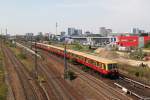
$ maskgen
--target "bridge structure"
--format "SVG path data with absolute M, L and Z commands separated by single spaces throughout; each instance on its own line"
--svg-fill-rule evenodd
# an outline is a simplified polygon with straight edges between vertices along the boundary
M 80 43 L 84 45 L 91 45 L 100 46 L 104 46 L 111 43 L 115 43 L 117 40 L 117 38 L 112 36 L 108 37 L 71 37 L 71 39 L 75 40 L 73 41 L 78 41 Z

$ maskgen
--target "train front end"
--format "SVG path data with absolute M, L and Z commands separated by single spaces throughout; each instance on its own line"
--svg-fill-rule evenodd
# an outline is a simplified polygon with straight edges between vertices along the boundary
M 107 65 L 107 69 L 109 73 L 109 76 L 112 78 L 118 78 L 119 76 L 118 68 L 117 63 L 112 63 Z

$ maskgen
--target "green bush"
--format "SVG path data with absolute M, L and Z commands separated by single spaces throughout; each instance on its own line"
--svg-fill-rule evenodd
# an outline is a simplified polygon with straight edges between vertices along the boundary
M 142 60 L 146 54 L 141 50 L 143 49 L 136 49 L 135 51 L 130 53 L 130 58 L 133 59 L 138 60 Z
M 139 77 L 139 72 L 136 72 L 135 75 L 137 77 Z
M 5 84 L 0 84 L 0 100 L 6 100 L 7 94 L 7 85 Z
M 88 67 L 83 66 L 83 71 L 87 72 L 91 69 Z
M 73 80 L 77 77 L 75 73 L 73 71 L 69 70 L 65 73 L 64 74 L 64 78 L 66 79 Z
M 129 75 L 135 76 L 139 78 L 144 78 L 148 80 L 150 80 L 150 68 L 148 67 L 137 67 L 125 64 L 119 64 L 118 63 L 119 67 L 118 66 L 119 70 L 127 72 Z
M 26 54 L 21 53 L 17 55 L 19 56 L 18 57 L 21 59 L 26 59 L 26 57 L 27 59 Z
M 150 48 L 150 41 L 148 41 L 145 45 L 144 47 L 146 48 Z
M 3 56 L 1 50 L 0 51 L 0 100 L 6 100 L 7 92 L 7 86 L 4 80 L 5 78 L 5 76 L 3 66 Z
M 73 49 L 76 50 L 80 50 L 84 48 L 80 43 L 76 42 L 74 45 Z
M 68 77 L 71 81 L 72 80 L 76 78 L 76 76 L 74 72 L 69 70 L 68 73 Z

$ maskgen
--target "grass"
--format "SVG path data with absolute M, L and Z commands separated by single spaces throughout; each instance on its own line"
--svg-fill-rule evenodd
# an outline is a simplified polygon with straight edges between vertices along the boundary
M 17 57 L 19 60 L 20 58 L 20 60 L 26 67 L 30 72 L 34 69 L 34 65 L 31 60 L 27 59 L 27 57 L 25 53 L 28 53 L 25 51 L 23 51 L 19 48 L 10 47 L 11 49 Z
M 0 100 L 6 100 L 7 94 L 7 90 L 8 92 L 7 86 L 5 82 L 5 73 L 3 68 L 4 66 L 3 59 L 3 55 L 1 49 L 0 50 Z
M 3 84 L 0 84 L 0 100 L 6 100 L 7 94 L 7 86 L 4 82 Z
M 147 68 L 133 66 L 125 64 L 119 64 L 119 69 L 122 73 L 123 71 L 124 73 L 129 75 L 130 76 L 136 77 L 136 78 L 141 80 L 141 79 L 148 82 L 149 84 L 150 82 L 150 68 L 146 67 Z
M 95 51 L 90 49 L 89 50 L 89 46 L 85 46 L 78 44 L 67 44 L 67 49 L 71 49 L 77 51 L 89 53 L 93 53 Z M 62 44 L 50 44 L 53 45 L 64 48 L 64 45 Z

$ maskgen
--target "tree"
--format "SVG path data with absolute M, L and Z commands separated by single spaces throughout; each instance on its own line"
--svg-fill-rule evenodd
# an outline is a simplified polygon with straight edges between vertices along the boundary
M 149 41 L 145 44 L 145 48 L 150 48 L 150 41 Z
M 144 58 L 145 54 L 142 50 L 143 49 L 136 49 L 135 51 L 130 53 L 130 57 L 133 59 L 142 60 Z
M 83 49 L 83 46 L 81 44 L 77 43 L 75 43 L 74 49 L 79 50 Z

